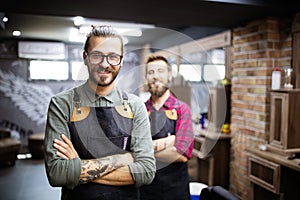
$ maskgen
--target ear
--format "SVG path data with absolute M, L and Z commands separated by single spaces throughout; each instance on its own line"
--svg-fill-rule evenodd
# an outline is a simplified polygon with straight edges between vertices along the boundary
M 168 75 L 168 82 L 169 84 L 172 80 L 172 72 L 169 72 Z
M 87 65 L 87 56 L 85 52 L 83 52 L 82 57 L 83 55 L 83 60 L 85 65 Z
M 119 71 L 122 67 L 124 62 L 124 59 L 122 59 L 120 64 L 118 65 L 120 66 L 119 69 Z
M 144 81 L 144 85 L 148 85 L 148 82 L 146 78 Z

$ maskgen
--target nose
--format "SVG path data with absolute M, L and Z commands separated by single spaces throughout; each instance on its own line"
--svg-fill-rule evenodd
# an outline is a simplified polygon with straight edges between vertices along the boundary
M 102 62 L 98 64 L 100 64 L 103 68 L 107 68 L 111 65 L 106 61 L 108 60 L 104 58 Z
M 154 71 L 153 74 L 153 78 L 156 79 L 158 78 L 158 73 Z

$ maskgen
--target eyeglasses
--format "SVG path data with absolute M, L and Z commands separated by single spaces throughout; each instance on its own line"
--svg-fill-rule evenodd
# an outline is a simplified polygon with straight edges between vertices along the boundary
M 93 52 L 89 52 L 91 53 L 86 52 L 86 54 L 90 63 L 93 64 L 99 64 L 103 62 L 105 57 L 107 62 L 107 63 L 113 66 L 116 66 L 120 64 L 123 57 L 123 56 L 116 54 L 113 53 L 106 55 L 99 53 Z

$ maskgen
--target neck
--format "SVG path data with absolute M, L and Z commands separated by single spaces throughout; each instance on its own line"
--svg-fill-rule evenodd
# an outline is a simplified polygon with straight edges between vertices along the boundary
M 112 91 L 112 90 L 114 86 L 114 82 L 107 86 L 99 86 L 97 85 L 93 82 L 89 80 L 88 81 L 89 85 L 97 95 L 101 96 L 105 96 L 107 94 L 111 91 Z
M 168 89 L 163 95 L 159 97 L 155 96 L 151 96 L 151 98 L 152 104 L 158 106 L 160 108 L 165 102 L 169 97 L 170 96 L 170 92 Z

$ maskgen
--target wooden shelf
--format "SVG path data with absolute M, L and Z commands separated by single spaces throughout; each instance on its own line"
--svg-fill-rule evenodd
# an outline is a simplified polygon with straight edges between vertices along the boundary
M 300 172 L 300 158 L 292 159 L 293 160 L 288 159 L 288 156 L 281 156 L 283 155 L 274 154 L 274 152 L 266 150 L 267 151 L 258 150 L 260 149 L 250 148 L 245 149 L 249 152 L 254 154 L 263 158 L 277 163 L 284 166 Z

